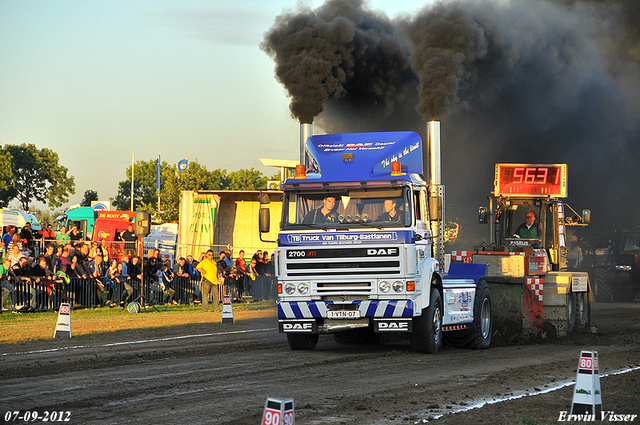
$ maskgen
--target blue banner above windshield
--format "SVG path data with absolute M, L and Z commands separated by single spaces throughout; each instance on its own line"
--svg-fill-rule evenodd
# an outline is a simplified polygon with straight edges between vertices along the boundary
M 319 135 L 311 136 L 307 141 L 305 147 L 305 162 L 307 178 L 326 182 L 343 181 L 358 181 L 391 177 L 391 162 L 401 162 L 401 170 L 402 174 L 423 173 L 422 154 L 422 139 L 416 132 L 399 132 L 362 133 Z

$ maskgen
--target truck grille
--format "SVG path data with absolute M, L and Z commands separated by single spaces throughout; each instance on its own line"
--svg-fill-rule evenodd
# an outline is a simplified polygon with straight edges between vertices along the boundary
M 376 292 L 377 280 L 399 278 L 402 274 L 402 264 L 401 251 L 398 246 L 384 247 L 364 247 L 360 246 L 351 248 L 287 249 L 280 256 L 281 260 L 286 259 L 279 272 L 279 280 L 291 280 L 308 279 L 310 283 L 310 292 L 326 301 L 363 301 Z
M 322 296 L 324 301 L 345 301 L 364 300 L 368 299 L 368 295 L 372 292 L 372 282 L 346 282 L 338 283 L 334 282 L 330 283 L 326 282 L 318 282 L 316 285 L 316 290 L 318 295 Z
M 394 261 L 370 262 L 372 261 L 340 262 L 326 262 L 318 263 L 314 262 L 302 263 L 291 263 L 287 264 L 287 274 L 292 277 L 309 276 L 316 276 L 320 273 L 325 276 L 356 275 L 360 275 L 364 273 L 371 274 L 391 274 L 395 275 L 399 273 L 400 261 Z

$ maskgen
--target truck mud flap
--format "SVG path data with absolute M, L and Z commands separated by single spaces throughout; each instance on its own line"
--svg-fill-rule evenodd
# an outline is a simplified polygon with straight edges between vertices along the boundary
M 310 333 L 314 334 L 318 333 L 318 329 L 316 321 L 312 319 L 310 320 L 306 320 L 302 319 L 298 320 L 294 319 L 289 320 L 285 320 L 281 319 L 279 322 L 279 333 Z
M 378 333 L 391 332 L 412 332 L 412 318 L 377 318 L 373 320 L 374 332 Z

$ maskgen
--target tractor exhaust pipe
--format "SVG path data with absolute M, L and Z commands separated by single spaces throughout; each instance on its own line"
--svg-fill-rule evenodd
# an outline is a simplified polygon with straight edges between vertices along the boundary
M 308 138 L 313 135 L 313 123 L 300 123 L 300 164 L 305 165 L 305 145 Z

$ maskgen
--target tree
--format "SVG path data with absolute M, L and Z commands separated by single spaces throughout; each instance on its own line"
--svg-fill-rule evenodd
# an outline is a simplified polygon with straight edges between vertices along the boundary
M 0 207 L 6 207 L 12 199 L 9 192 L 14 184 L 14 179 L 11 162 L 11 155 L 7 151 L 0 149 Z
M 266 188 L 267 178 L 259 171 L 252 168 L 248 170 L 244 169 L 229 173 L 228 177 L 229 181 L 229 186 L 225 189 L 234 190 L 256 190 Z
M 86 190 L 84 194 L 84 198 L 79 205 L 84 206 L 91 206 L 91 202 L 94 201 L 98 201 L 99 199 L 98 194 L 96 191 L 90 190 Z
M 34 200 L 42 202 L 54 208 L 59 207 L 68 201 L 70 195 L 75 193 L 75 186 L 74 177 L 67 177 L 68 169 L 60 164 L 58 154 L 46 148 L 38 149 L 34 144 L 24 144 L 20 145 L 6 145 L 5 150 L 11 157 L 11 169 L 13 173 L 13 186 L 6 190 L 7 202 L 13 199 L 17 199 L 23 209 L 28 211 L 30 203 Z

